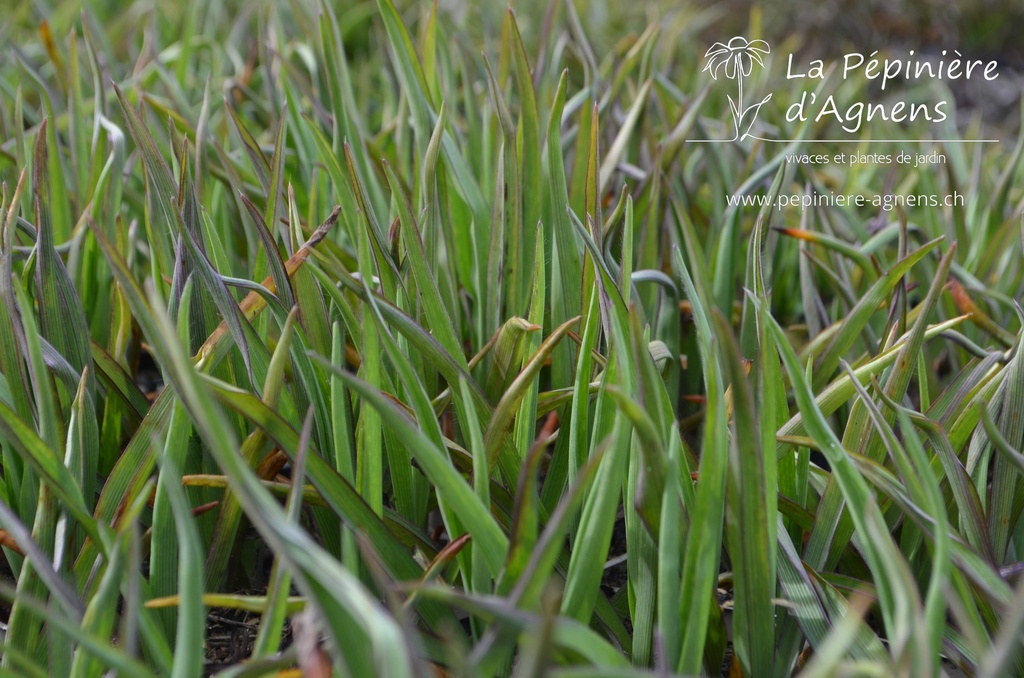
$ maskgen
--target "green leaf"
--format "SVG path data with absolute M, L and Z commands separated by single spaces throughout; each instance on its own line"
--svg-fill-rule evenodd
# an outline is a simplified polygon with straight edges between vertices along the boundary
M 196 676 L 203 664 L 203 640 L 205 632 L 206 613 L 202 600 L 202 547 L 199 534 L 181 486 L 177 479 L 180 475 L 172 459 L 165 456 L 162 460 L 161 476 L 167 475 L 171 480 L 165 483 L 165 487 L 177 529 L 179 553 L 178 576 L 178 587 L 180 600 L 172 677 Z
M 839 361 L 853 345 L 861 331 L 884 300 L 889 296 L 896 285 L 911 268 L 941 242 L 942 237 L 929 242 L 910 253 L 895 265 L 864 294 L 842 323 L 839 330 L 832 338 L 828 345 L 817 359 L 815 364 L 814 391 L 819 391 L 830 379 L 839 365 Z
M 444 349 L 465 369 L 466 363 L 461 346 L 453 330 L 453 324 L 438 290 L 437 284 L 430 270 L 420 233 L 408 201 L 402 190 L 400 183 L 389 164 L 385 161 L 384 170 L 392 190 L 392 194 L 399 207 L 400 230 L 402 239 L 408 253 L 407 261 L 411 269 L 417 290 L 424 306 L 428 330 L 433 332 Z
M 533 385 L 537 375 L 556 346 L 566 335 L 571 327 L 577 323 L 579 316 L 568 320 L 559 326 L 543 341 L 538 349 L 526 362 L 522 370 L 509 386 L 496 406 L 484 435 L 484 441 L 489 463 L 493 465 L 497 461 L 504 439 L 522 400 Z
M 731 387 L 734 415 L 730 426 L 729 459 L 726 489 L 726 540 L 733 567 L 734 593 L 734 632 L 733 641 L 739 661 L 747 673 L 771 670 L 775 644 L 774 613 L 772 598 L 774 561 L 769 528 L 775 517 L 767 512 L 765 463 L 761 451 L 753 391 L 743 366 L 738 346 L 730 327 L 720 315 L 715 314 L 717 335 L 721 340 L 723 360 Z
M 318 356 L 310 356 L 326 366 L 370 406 L 380 413 L 382 420 L 409 451 L 431 481 L 447 499 L 452 509 L 476 540 L 481 543 L 485 559 L 492 575 L 498 575 L 509 542 L 487 509 L 483 506 L 466 481 L 457 473 L 444 454 L 430 439 L 422 434 L 418 425 L 379 391 L 360 379 L 336 368 Z

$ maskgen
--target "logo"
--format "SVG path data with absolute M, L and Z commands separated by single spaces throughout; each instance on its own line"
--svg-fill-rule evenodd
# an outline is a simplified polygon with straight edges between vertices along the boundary
M 706 51 L 704 69 L 716 82 L 722 74 L 725 80 L 736 81 L 736 98 L 727 94 L 732 121 L 732 138 L 710 139 L 688 139 L 694 143 L 729 143 L 752 139 L 774 143 L 794 143 L 796 139 L 772 139 L 757 135 L 757 118 L 762 109 L 774 111 L 788 123 L 819 123 L 818 129 L 828 128 L 835 131 L 834 138 L 804 139 L 803 142 L 860 143 L 869 123 L 913 123 L 919 121 L 937 125 L 945 122 L 956 105 L 948 99 L 952 82 L 976 79 L 993 80 L 999 77 L 997 62 L 967 58 L 958 51 L 944 49 L 935 54 L 898 53 L 882 54 L 877 50 L 870 53 L 850 52 L 829 65 L 819 58 L 802 67 L 794 64 L 794 53 L 787 56 L 785 82 L 792 84 L 773 101 L 772 92 L 748 104 L 744 84 L 756 67 L 764 69 L 772 49 L 765 40 L 734 36 L 726 42 L 716 42 Z M 859 83 L 852 99 L 844 100 L 837 94 L 826 94 L 822 86 L 829 78 Z M 995 139 L 936 138 L 932 139 L 869 139 L 876 142 L 949 143 L 998 143 Z M 938 87 L 926 87 L 930 80 Z M 763 108 L 771 101 L 771 108 Z
M 710 72 L 713 79 L 717 80 L 719 72 L 723 71 L 726 78 L 730 80 L 736 79 L 738 89 L 736 102 L 729 94 L 728 99 L 734 123 L 735 135 L 731 140 L 720 140 L 724 142 L 733 141 L 740 141 L 748 137 L 757 117 L 760 108 L 773 97 L 770 93 L 760 101 L 745 107 L 743 82 L 751 73 L 755 63 L 762 68 L 764 67 L 762 56 L 770 53 L 770 46 L 765 40 L 756 39 L 751 41 L 741 36 L 735 36 L 726 43 L 716 42 L 705 54 L 706 64 L 703 70 Z

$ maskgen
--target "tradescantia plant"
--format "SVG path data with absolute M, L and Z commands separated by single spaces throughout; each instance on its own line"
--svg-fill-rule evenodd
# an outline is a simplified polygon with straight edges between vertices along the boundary
M 1019 300 L 1023 291 L 1020 149 L 947 144 L 948 170 L 901 167 L 900 190 L 968 195 L 965 205 L 873 212 L 851 207 L 781 210 L 729 207 L 723 196 L 799 194 L 805 190 L 879 194 L 890 168 L 865 165 L 849 172 L 784 163 L 808 135 L 765 107 L 759 113 L 794 144 L 769 150 L 749 135 L 731 144 L 686 144 L 720 128 L 704 111 L 721 110 L 693 45 L 706 17 L 670 8 L 648 27 L 615 3 L 607 16 L 580 15 L 572 2 L 465 18 L 430 5 L 401 12 L 388 0 L 337 7 L 324 3 L 155 3 L 130 8 L 59 2 L 45 18 L 30 3 L 16 6 L 0 31 L 0 299 L 0 595 L 6 603 L 0 675 L 623 676 L 664 675 L 1008 675 L 1022 672 L 1024 368 Z M 892 125 L 885 138 L 920 139 L 920 129 Z

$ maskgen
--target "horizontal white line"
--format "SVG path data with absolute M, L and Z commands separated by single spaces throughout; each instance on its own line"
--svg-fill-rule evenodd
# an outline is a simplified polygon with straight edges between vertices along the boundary
M 1001 143 L 996 139 L 982 139 L 976 140 L 958 139 L 919 140 L 905 139 L 813 139 L 809 140 L 802 140 L 802 143 L 857 143 L 861 144 L 868 143 L 947 143 Z M 737 140 L 722 140 L 712 139 L 696 140 L 688 139 L 685 143 L 732 143 Z M 756 137 L 751 138 L 771 143 L 793 143 L 799 141 L 794 139 L 767 139 Z

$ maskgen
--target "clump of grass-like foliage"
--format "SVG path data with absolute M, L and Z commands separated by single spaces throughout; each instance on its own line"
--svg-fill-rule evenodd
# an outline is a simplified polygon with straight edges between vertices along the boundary
M 694 46 L 709 15 L 677 8 L 646 28 L 620 16 L 580 17 L 571 2 L 551 2 L 550 10 L 455 17 L 428 5 L 400 14 L 389 0 L 335 10 L 316 2 L 244 5 L 216 1 L 89 9 L 62 2 L 44 24 L 24 2 L 0 26 L 0 451 L 0 540 L 7 569 L 0 594 L 9 603 L 0 674 L 25 676 L 284 675 L 624 676 L 719 673 L 724 665 L 749 676 L 937 675 L 956 666 L 979 676 L 1021 673 L 1024 620 L 1024 368 L 1019 300 L 1024 292 L 1019 167 L 1021 151 L 950 143 L 944 169 L 787 165 L 800 143 L 685 144 L 686 139 L 726 135 L 727 88 L 711 88 Z M 777 211 L 728 208 L 725 194 L 878 193 L 961 193 L 963 206 L 882 211 L 846 207 Z M 764 105 L 758 118 L 781 138 L 810 139 L 814 122 L 795 126 Z M 784 93 L 792 86 L 759 68 L 748 88 Z M 887 138 L 919 139 L 923 128 L 878 125 Z

